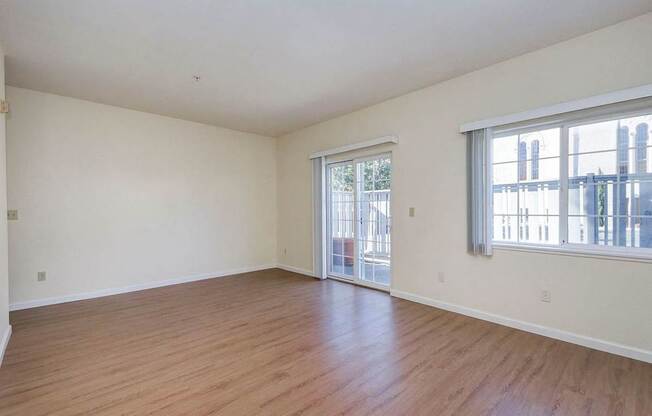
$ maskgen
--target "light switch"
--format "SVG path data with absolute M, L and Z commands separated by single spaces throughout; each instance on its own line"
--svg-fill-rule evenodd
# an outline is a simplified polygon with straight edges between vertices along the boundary
M 10 220 L 18 220 L 18 211 L 16 210 L 8 210 L 7 213 L 7 219 Z
M 414 207 L 410 207 L 409 210 L 409 215 L 410 217 L 414 217 L 415 215 L 415 209 Z

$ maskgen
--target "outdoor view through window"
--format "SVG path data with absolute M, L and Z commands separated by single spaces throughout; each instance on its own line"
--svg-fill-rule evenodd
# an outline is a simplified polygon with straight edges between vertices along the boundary
M 652 115 L 648 114 L 559 126 L 534 131 L 528 130 L 495 137 L 492 146 L 493 212 L 493 241 L 500 242 L 551 245 L 570 244 L 638 248 L 652 248 L 652 150 L 649 138 Z M 562 167 L 567 160 L 567 175 L 562 175 Z M 564 136 L 568 141 L 567 146 L 562 146 Z M 559 204 L 565 200 L 565 207 Z

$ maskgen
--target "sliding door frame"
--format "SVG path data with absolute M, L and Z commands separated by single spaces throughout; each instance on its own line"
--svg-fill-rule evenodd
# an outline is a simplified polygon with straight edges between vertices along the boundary
M 353 269 L 353 276 L 349 276 L 343 273 L 336 273 L 331 270 L 333 250 L 332 237 L 333 236 L 332 229 L 333 224 L 332 219 L 332 204 L 331 179 L 331 168 L 335 168 L 340 166 L 353 165 L 354 173 L 356 168 L 354 160 L 344 160 L 336 162 L 327 163 L 325 171 L 326 175 L 326 233 L 324 237 L 324 243 L 326 247 L 326 276 L 349 282 L 354 281 L 357 271 L 357 265 L 354 256 Z M 354 190 L 353 223 L 354 231 L 354 243 L 355 239 L 357 224 L 355 218 L 357 210 L 357 202 L 355 196 L 355 187 Z M 343 242 L 342 263 L 344 267 L 344 244 Z M 355 253 L 355 245 L 354 247 L 354 255 Z
M 325 257 L 324 266 L 324 271 L 326 278 L 342 281 L 383 291 L 389 292 L 393 281 L 393 262 L 390 254 L 390 261 L 389 268 L 390 280 L 388 286 L 371 281 L 365 280 L 359 277 L 360 269 L 360 253 L 359 238 L 362 219 L 360 215 L 360 188 L 361 184 L 359 181 L 358 163 L 378 159 L 385 157 L 390 159 L 390 164 L 392 159 L 392 152 L 381 152 L 376 154 L 332 162 L 323 164 L 324 178 L 324 190 L 323 201 L 325 205 L 325 228 L 323 236 L 323 244 Z M 343 165 L 353 164 L 354 180 L 353 226 L 354 232 L 353 241 L 353 276 L 342 274 L 331 272 L 332 258 L 332 209 L 331 186 L 331 176 L 330 171 L 331 167 L 343 166 Z M 390 221 L 389 230 L 390 237 L 393 233 L 393 225 Z M 392 198 L 390 198 L 389 205 L 389 211 L 392 212 Z M 390 192 L 391 194 L 393 180 L 390 180 Z M 393 164 L 392 166 L 392 179 L 393 177 Z M 392 243 L 390 239 L 390 252 Z M 341 260 L 344 262 L 344 255 Z

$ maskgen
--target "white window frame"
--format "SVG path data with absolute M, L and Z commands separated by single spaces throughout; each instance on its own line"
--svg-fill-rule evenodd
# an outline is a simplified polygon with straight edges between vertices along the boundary
M 538 244 L 514 242 L 506 242 L 492 239 L 492 246 L 497 249 L 560 254 L 565 255 L 583 256 L 647 262 L 652 262 L 652 248 L 625 247 L 581 244 L 568 242 L 568 194 L 569 128 L 606 121 L 652 114 L 652 106 L 648 104 L 635 109 L 615 109 L 610 111 L 603 108 L 585 111 L 578 114 L 556 117 L 552 120 L 527 123 L 521 123 L 517 126 L 510 126 L 494 128 L 491 144 L 488 148 L 490 161 L 493 161 L 493 139 L 502 137 L 530 132 L 555 128 L 560 128 L 559 167 L 559 244 Z M 487 220 L 493 225 L 494 214 L 492 203 L 487 213 Z M 487 190 L 487 195 L 493 195 L 493 180 L 489 180 Z M 604 151 L 583 152 L 583 154 L 600 153 Z M 521 199 L 517 194 L 517 201 Z

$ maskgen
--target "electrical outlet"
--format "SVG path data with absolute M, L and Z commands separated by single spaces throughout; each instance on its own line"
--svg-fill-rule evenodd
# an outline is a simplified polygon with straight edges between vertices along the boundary
M 542 290 L 541 293 L 541 301 L 543 302 L 550 303 L 551 301 L 551 295 L 550 291 L 546 290 Z
M 438 271 L 438 279 L 440 283 L 445 283 L 445 276 L 444 272 L 440 271 L 439 273 Z
M 46 273 L 45 271 L 41 271 L 37 273 L 37 281 L 41 282 L 46 280 Z
M 8 210 L 7 213 L 7 219 L 10 220 L 18 220 L 18 210 Z

